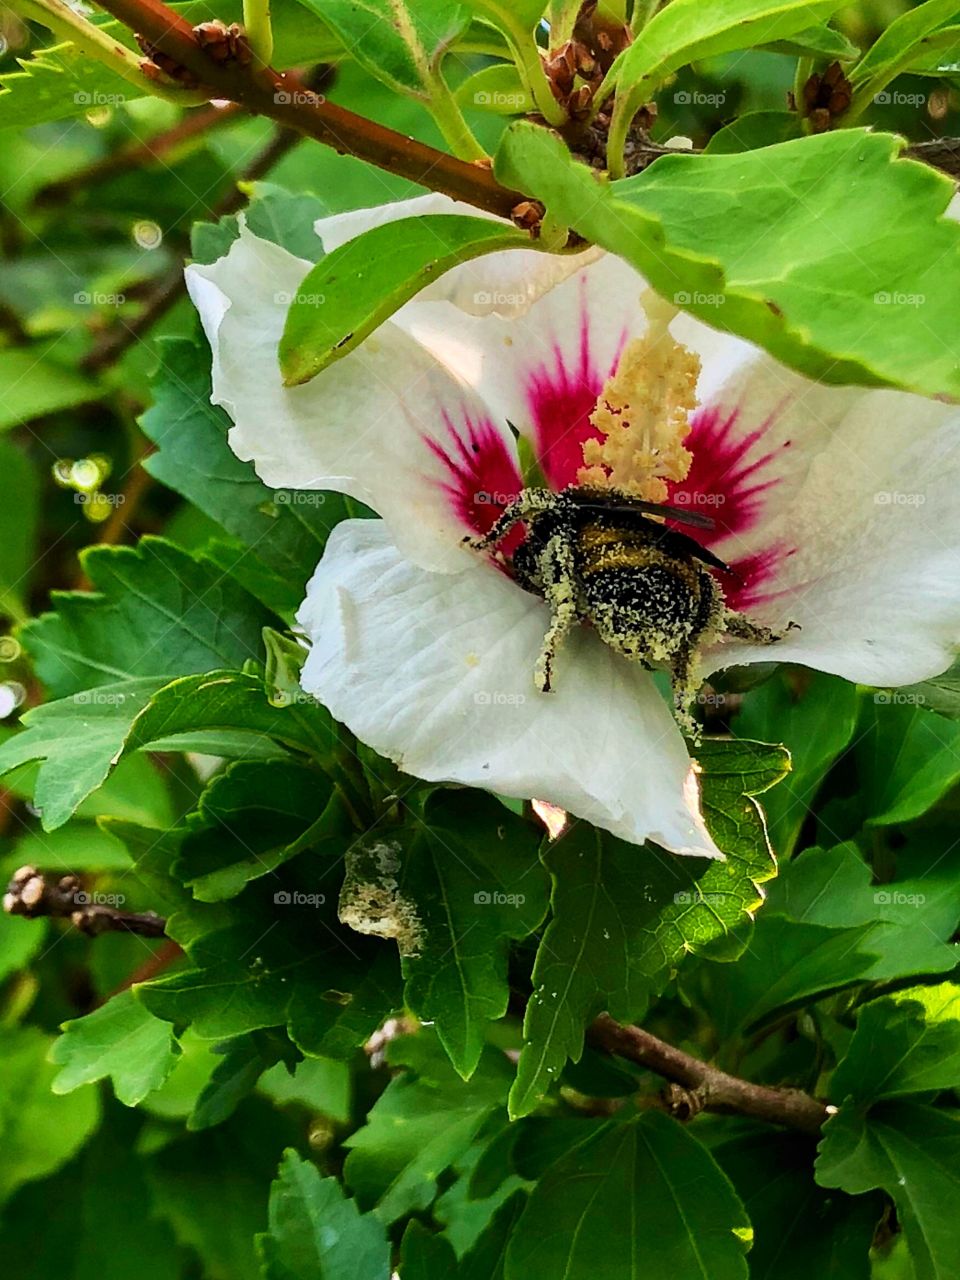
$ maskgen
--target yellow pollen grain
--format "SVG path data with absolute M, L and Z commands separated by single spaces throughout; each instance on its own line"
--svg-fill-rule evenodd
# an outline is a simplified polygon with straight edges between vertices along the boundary
M 584 466 L 578 471 L 578 483 L 589 487 L 610 488 L 648 501 L 663 502 L 668 496 L 667 482 L 686 479 L 693 457 L 683 443 L 690 430 L 690 415 L 697 405 L 696 388 L 700 370 L 700 358 L 673 338 L 668 329 L 669 319 L 662 308 L 650 307 L 647 333 L 626 345 L 615 371 L 604 386 L 590 419 L 603 438 L 587 440 L 583 447 Z

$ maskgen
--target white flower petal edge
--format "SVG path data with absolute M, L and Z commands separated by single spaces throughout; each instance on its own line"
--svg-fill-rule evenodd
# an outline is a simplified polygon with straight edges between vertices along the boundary
M 556 690 L 547 696 L 534 691 L 532 674 L 548 619 L 545 605 L 492 568 L 470 575 L 447 576 L 421 571 L 398 552 L 383 521 L 344 521 L 334 530 L 297 618 L 312 641 L 301 684 L 362 740 L 407 772 L 429 781 L 454 781 L 518 798 L 541 797 L 635 844 L 649 839 L 676 853 L 721 857 L 701 818 L 697 779 L 677 726 L 648 673 L 618 658 L 584 627 L 572 634 L 558 664 Z
M 422 566 L 447 572 L 469 569 L 476 564 L 460 545 L 465 530 L 441 490 L 451 473 L 425 441 L 433 440 L 449 453 L 456 451 L 450 427 L 466 436 L 469 422 L 484 423 L 488 433 L 499 437 L 511 458 L 516 449 L 505 423 L 489 423 L 478 397 L 392 322 L 386 323 L 360 347 L 302 387 L 283 387 L 276 354 L 289 303 L 311 265 L 244 229 L 225 257 L 210 265 L 189 266 L 186 282 L 213 353 L 213 403 L 224 406 L 234 423 L 228 442 L 239 458 L 254 462 L 259 476 L 272 488 L 326 489 L 346 493 L 372 506 L 387 521 L 404 552 Z

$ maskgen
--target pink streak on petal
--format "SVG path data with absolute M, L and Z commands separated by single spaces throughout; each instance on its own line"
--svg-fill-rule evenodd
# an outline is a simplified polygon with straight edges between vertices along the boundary
M 601 368 L 591 350 L 589 313 L 586 301 L 586 281 L 582 277 L 578 350 L 569 357 L 558 340 L 553 343 L 551 358 L 527 375 L 526 396 L 535 431 L 535 446 L 541 469 L 550 487 L 558 491 L 576 482 L 578 470 L 583 466 L 583 446 L 586 440 L 601 437 L 589 420 L 604 384 L 614 371 L 628 336 L 624 331 L 610 367 Z
M 671 485 L 667 502 L 709 516 L 715 521 L 716 529 L 705 531 L 688 526 L 675 525 L 704 545 L 713 548 L 733 535 L 742 535 L 757 526 L 770 492 L 781 482 L 775 464 L 780 450 L 792 447 L 789 440 L 764 451 L 762 441 L 777 415 L 773 413 L 756 429 L 741 435 L 736 433 L 741 407 L 726 411 L 707 405 L 698 410 L 691 419 L 691 431 L 685 442 L 694 456 L 690 472 L 684 481 Z M 729 607 L 746 612 L 777 594 L 765 588 L 773 584 L 784 560 L 796 550 L 781 543 L 731 562 L 732 575 L 718 574 Z M 727 548 L 719 547 L 721 557 Z
M 794 554 L 796 549 L 778 544 L 762 551 L 731 562 L 732 574 L 716 573 L 722 585 L 727 604 L 733 609 L 748 613 L 762 603 L 776 598 L 780 593 L 775 590 L 764 590 L 765 586 L 772 585 L 784 561 Z
M 742 534 L 754 527 L 761 516 L 766 494 L 779 483 L 779 477 L 770 470 L 780 448 L 789 448 L 792 442 L 786 441 L 775 449 L 760 453 L 755 450 L 774 420 L 773 414 L 753 431 L 740 436 L 736 432 L 736 425 L 741 411 L 739 407 L 725 413 L 717 407 L 705 406 L 692 415 L 690 433 L 684 442 L 693 454 L 691 470 L 685 480 L 670 486 L 667 502 L 712 516 L 716 524 L 714 531 L 696 532 L 695 537 L 705 545 L 712 546 L 732 534 Z
M 501 434 L 489 419 L 474 420 L 464 411 L 462 424 L 457 425 L 445 411 L 443 421 L 448 437 L 446 445 L 424 435 L 425 444 L 447 469 L 448 478 L 440 482 L 440 487 L 464 528 L 472 534 L 486 534 L 509 503 L 520 493 L 523 483 L 517 464 Z M 522 527 L 517 526 L 497 547 L 507 555 L 511 554 L 525 537 Z

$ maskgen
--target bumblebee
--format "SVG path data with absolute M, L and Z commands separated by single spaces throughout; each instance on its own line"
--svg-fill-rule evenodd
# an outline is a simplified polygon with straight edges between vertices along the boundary
M 615 490 L 571 486 L 560 492 L 539 488 L 524 489 L 483 537 L 463 541 L 477 551 L 488 552 L 519 522 L 525 522 L 527 535 L 512 557 L 511 569 L 519 585 L 545 599 L 552 618 L 533 674 L 537 689 L 547 694 L 552 688 L 555 657 L 568 631 L 578 623 L 589 623 L 609 647 L 652 670 L 655 666 L 669 669 L 678 718 L 687 731 L 696 732 L 689 710 L 699 684 L 697 672 L 700 647 L 725 634 L 764 644 L 773 644 L 784 635 L 757 624 L 726 605 L 721 586 L 709 569 L 732 572 L 726 564 L 692 537 L 661 522 L 665 518 L 704 530 L 715 527 L 710 517 L 639 499 Z

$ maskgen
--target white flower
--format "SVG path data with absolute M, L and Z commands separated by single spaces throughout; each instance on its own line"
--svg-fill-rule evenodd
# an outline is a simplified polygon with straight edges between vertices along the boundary
M 276 358 L 287 306 L 310 265 L 244 230 L 224 259 L 188 270 L 189 288 L 213 351 L 213 398 L 234 420 L 229 444 L 271 486 L 338 490 L 364 500 L 382 519 L 345 521 L 334 530 L 298 617 L 312 641 L 302 683 L 362 740 L 412 774 L 548 801 L 634 842 L 650 839 L 674 852 L 718 856 L 700 813 L 696 772 L 670 709 L 650 673 L 609 649 L 588 626 L 575 628 L 558 657 L 553 692 L 538 693 L 532 677 L 550 616 L 544 602 L 462 545 L 464 534 L 486 531 L 522 486 L 512 425 L 531 443 L 551 488 L 575 483 L 598 395 L 627 343 L 647 331 L 643 281 L 623 261 L 593 251 L 568 259 L 522 249 L 493 255 L 449 271 L 356 349 L 303 387 L 283 388 Z M 699 406 L 684 444 L 694 457 L 687 479 L 668 483 L 668 501 L 714 518 L 713 532 L 691 531 L 740 574 L 723 581 L 728 603 L 773 628 L 799 623 L 775 648 L 724 639 L 703 653 L 703 673 L 733 664 L 787 660 L 872 685 L 922 681 L 949 666 L 960 631 L 960 410 L 893 391 L 824 387 L 787 370 L 753 346 L 680 315 L 670 332 L 700 357 Z M 465 211 L 438 196 L 323 219 L 316 227 L 328 251 L 376 223 L 423 213 Z

